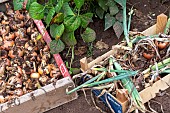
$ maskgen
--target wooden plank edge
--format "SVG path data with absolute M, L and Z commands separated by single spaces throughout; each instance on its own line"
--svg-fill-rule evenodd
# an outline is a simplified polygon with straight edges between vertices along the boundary
M 146 36 L 155 35 L 156 33 L 156 24 L 152 26 L 143 31 L 142 34 Z
M 170 74 L 168 75 L 167 75 L 158 81 L 153 84 L 153 85 L 146 88 L 140 92 L 139 93 L 143 101 L 143 103 L 145 103 L 152 99 L 153 98 L 155 98 L 157 93 L 159 93 L 160 90 L 167 90 L 165 89 L 169 88 L 170 84 Z
M 157 16 L 156 30 L 156 34 L 163 33 L 168 19 L 168 17 L 164 14 L 163 13 Z
M 6 2 L 10 0 L 0 0 L 0 3 Z
M 95 65 L 99 62 L 100 62 L 106 58 L 107 57 L 115 53 L 115 50 L 111 50 L 101 56 L 97 57 L 96 59 L 89 63 L 87 62 L 87 58 L 85 57 L 81 59 L 80 60 L 81 70 L 84 72 L 91 68 L 91 67 Z
M 51 94 L 51 92 L 55 92 L 55 90 L 59 90 L 59 88 L 67 87 L 71 85 L 73 89 L 75 86 L 71 78 L 70 77 L 66 77 L 64 78 L 59 80 L 54 84 L 52 83 L 41 88 L 33 91 L 33 92 L 28 93 L 22 96 L 17 98 L 15 101 L 16 102 L 10 103 L 12 102 L 8 102 L 1 104 L 0 105 L 1 110 L 0 112 L 7 112 L 12 110 L 13 109 L 18 109 L 14 107 L 18 107 L 24 105 L 22 104 L 28 103 L 34 101 L 35 103 L 39 101 L 37 98 L 42 97 L 40 96 L 46 95 L 47 97 L 50 96 L 54 96 L 54 97 L 58 95 L 54 94 Z M 65 103 L 67 103 L 78 98 L 78 96 L 76 92 L 72 93 L 74 94 L 68 95 L 66 93 L 62 95 L 62 97 L 66 97 L 70 99 L 69 100 L 61 102 L 58 104 L 54 106 L 53 108 L 61 105 Z M 35 102 L 33 99 L 31 95 L 33 95 L 35 99 Z M 46 109 L 46 111 L 48 110 L 50 109 Z M 52 107 L 50 108 L 51 110 L 52 108 Z M 18 113 L 20 113 L 19 111 Z M 36 107 L 36 104 L 35 105 Z

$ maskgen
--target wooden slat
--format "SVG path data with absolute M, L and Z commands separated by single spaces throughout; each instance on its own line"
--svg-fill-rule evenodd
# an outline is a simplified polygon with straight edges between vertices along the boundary
M 86 71 L 88 68 L 87 58 L 85 57 L 80 60 L 81 69 L 82 71 Z
M 143 103 L 145 103 L 149 101 L 151 99 L 155 97 L 156 97 L 156 93 L 159 93 L 159 90 L 167 90 L 165 89 L 169 88 L 170 84 L 170 75 L 168 75 L 164 77 L 163 76 L 162 80 L 160 80 L 154 83 L 153 85 L 146 88 L 139 93 L 143 101 Z
M 77 93 L 73 93 L 69 95 L 66 94 L 66 89 L 71 86 L 74 87 L 74 84 L 70 77 L 67 77 L 57 81 L 55 85 L 51 84 L 50 84 L 46 86 L 42 87 L 42 89 L 39 89 L 32 92 L 24 95 L 20 97 L 16 100 L 16 106 L 14 103 L 10 105 L 14 107 L 9 107 L 9 102 L 7 103 L 1 104 L 1 108 L 0 110 L 4 111 L 6 113 L 42 113 L 56 107 L 73 100 L 77 98 Z M 35 99 L 31 99 L 33 98 L 29 95 L 31 95 L 33 94 Z M 20 101 L 20 105 L 19 103 Z
M 164 30 L 167 22 L 168 17 L 164 14 L 161 14 L 157 16 L 156 30 L 156 34 L 163 33 Z
M 10 0 L 0 0 L 0 3 L 2 3 Z
M 101 56 L 97 57 L 96 59 L 89 63 L 88 64 L 88 68 L 90 68 L 100 62 L 105 59 L 109 56 L 114 54 L 117 53 L 116 50 L 115 48 L 115 50 L 111 50 Z
M 151 86 L 146 88 L 140 92 L 139 92 L 141 96 L 142 100 L 143 98 L 143 103 L 145 103 L 149 101 L 150 99 L 154 98 L 159 91 L 160 90 L 167 90 L 165 89 L 169 88 L 170 84 L 170 75 L 168 75 L 164 77 L 163 76 L 162 80 L 160 80 L 156 82 Z M 154 35 L 158 33 L 159 31 L 159 33 L 163 32 L 167 21 L 166 20 L 166 16 L 162 14 L 157 17 L 158 21 L 157 19 L 157 24 L 154 25 L 143 31 L 142 34 L 144 34 L 146 36 Z M 125 47 L 123 47 L 119 45 L 116 45 L 111 48 L 113 49 L 103 55 L 101 56 L 100 56 L 91 62 L 89 63 L 86 62 L 86 65 L 88 65 L 88 69 L 89 68 L 100 62 L 111 55 L 116 54 L 117 54 L 117 51 L 121 49 L 129 50 L 130 48 L 123 46 Z M 124 113 L 126 109 L 126 106 L 125 105 L 121 105 L 124 107 L 125 107 L 124 109 L 123 107 Z M 114 96 L 112 97 L 116 100 L 117 100 Z M 134 110 L 132 107 L 131 111 Z M 119 103 L 123 104 L 120 102 L 119 102 Z M 169 85 L 166 84 L 168 83 Z M 86 71 L 85 69 L 84 71 Z
M 156 24 L 152 26 L 142 32 L 142 34 L 146 36 L 155 35 L 156 33 Z

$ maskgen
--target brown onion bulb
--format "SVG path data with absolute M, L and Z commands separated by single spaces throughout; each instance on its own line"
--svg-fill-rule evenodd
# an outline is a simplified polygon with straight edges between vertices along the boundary
M 14 45 L 14 41 L 7 41 L 5 40 L 3 45 L 1 46 L 3 50 L 4 49 L 9 50 L 11 46 L 12 47 Z
M 12 48 L 9 52 L 8 55 L 10 58 L 15 58 L 17 56 L 22 57 L 24 53 L 24 52 L 21 48 L 17 47 Z
M 5 101 L 5 99 L 3 95 L 0 95 L 0 103 L 4 103 Z
M 143 52 L 143 57 L 149 60 L 153 58 L 154 56 L 154 54 L 150 53 L 152 54 Z
M 0 93 L 4 92 L 6 88 L 6 84 L 4 80 L 0 80 Z
M 17 96 L 22 96 L 24 93 L 22 89 L 15 89 L 14 92 Z
M 155 44 L 160 50 L 161 48 L 161 50 L 166 48 L 169 43 L 170 42 L 162 42 L 158 41 L 160 42 L 156 41 L 155 40 Z
M 30 77 L 35 79 L 40 78 L 40 74 L 38 73 L 31 73 Z

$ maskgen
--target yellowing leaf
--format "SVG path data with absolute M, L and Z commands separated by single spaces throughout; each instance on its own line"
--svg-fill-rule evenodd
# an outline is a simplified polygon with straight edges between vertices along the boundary
M 47 25 L 47 27 L 48 27 L 55 13 L 55 8 L 53 6 L 49 11 L 49 12 L 45 20 L 45 21 Z

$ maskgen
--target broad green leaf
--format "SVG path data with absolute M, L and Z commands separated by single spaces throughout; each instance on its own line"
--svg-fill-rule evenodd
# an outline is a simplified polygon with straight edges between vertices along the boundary
M 48 27 L 55 13 L 55 8 L 53 6 L 49 11 L 49 12 L 45 20 L 45 21 L 47 25 L 47 27 Z
M 96 10 L 96 15 L 101 19 L 103 19 L 104 14 L 104 10 L 100 7 L 97 7 Z
M 62 39 L 64 43 L 66 43 L 67 46 L 73 46 L 77 44 L 77 40 L 75 39 L 74 32 L 64 32 L 61 39 Z
M 28 0 L 26 6 L 26 10 L 29 10 L 30 6 L 33 2 L 37 2 L 37 0 Z
M 50 32 L 51 36 L 57 40 L 61 37 L 64 31 L 64 25 L 62 24 L 58 26 L 57 24 L 54 24 L 50 26 Z
M 13 0 L 14 10 L 19 10 L 23 8 L 23 4 L 24 0 Z
M 120 38 L 120 37 L 123 32 L 123 24 L 120 22 L 119 21 L 115 22 L 115 24 L 113 26 L 113 28 L 117 37 Z
M 65 46 L 63 42 L 59 39 L 60 40 L 54 40 L 50 42 L 50 50 L 52 54 L 56 54 L 64 50 Z
M 118 20 L 119 22 L 123 22 L 123 11 L 121 10 L 116 14 L 116 18 L 115 16 L 116 20 Z
M 65 18 L 64 19 L 64 23 L 66 30 L 70 32 L 73 31 L 75 31 L 78 27 L 79 29 L 80 23 L 81 25 L 81 21 L 80 17 L 75 15 L 76 16 L 72 15 L 70 15 Z
M 64 14 L 63 13 L 59 13 L 51 20 L 51 24 L 56 23 L 58 24 L 64 21 Z
M 50 27 L 50 34 L 54 39 L 56 36 L 55 29 L 59 26 L 56 24 L 52 24 Z
M 86 43 L 93 42 L 95 40 L 96 36 L 96 34 L 94 30 L 88 27 L 87 27 L 85 31 L 84 30 L 83 34 L 81 34 L 82 39 L 83 37 L 84 42 L 88 42 Z
M 75 3 L 77 8 L 80 9 L 84 3 L 84 0 L 74 0 L 74 4 Z
M 98 0 L 98 3 L 101 8 L 105 11 L 109 10 L 108 9 L 108 6 L 105 4 L 107 4 L 107 0 Z
M 115 0 L 115 2 L 116 2 L 122 6 L 122 7 L 126 7 L 126 1 L 128 0 Z
M 108 0 L 106 4 L 107 6 L 111 7 L 116 5 L 115 1 L 113 0 Z
M 117 8 L 117 3 L 113 0 L 107 0 L 109 1 L 105 4 L 109 7 L 110 15 L 114 15 L 118 13 L 119 11 L 118 6 Z
M 64 2 L 69 2 L 71 0 L 64 0 Z
M 59 0 L 56 6 L 55 7 L 56 14 L 57 12 L 58 14 L 61 9 L 63 5 L 64 1 L 63 0 Z
M 75 15 L 72 10 L 68 3 L 67 2 L 63 4 L 62 9 L 64 13 L 65 17 L 71 15 Z
M 113 26 L 115 22 L 115 18 L 108 13 L 105 15 L 105 29 L 103 30 L 106 30 L 112 26 Z
M 86 13 L 82 15 L 80 15 L 81 21 L 81 26 L 84 28 L 86 28 L 89 23 L 92 22 L 93 13 Z
M 32 18 L 35 19 L 39 20 L 44 18 L 44 6 L 39 4 L 40 3 L 34 2 L 30 5 L 29 13 Z
M 110 15 L 114 15 L 118 13 L 119 11 L 118 7 L 117 6 L 116 4 L 115 6 L 111 6 L 109 7 Z

